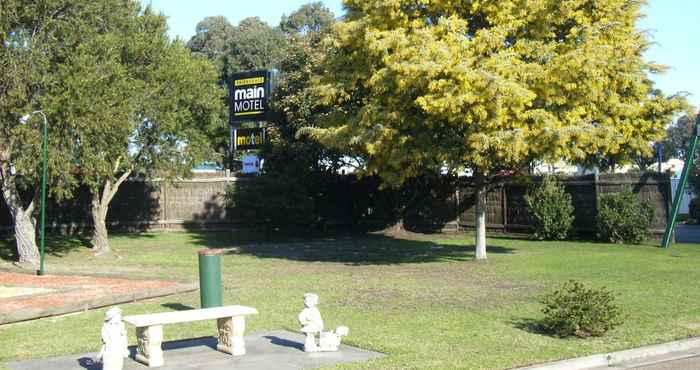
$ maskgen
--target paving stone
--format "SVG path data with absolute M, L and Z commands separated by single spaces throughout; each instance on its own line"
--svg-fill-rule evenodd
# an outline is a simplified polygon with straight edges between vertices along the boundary
M 163 343 L 165 365 L 156 369 L 165 370 L 185 369 L 190 370 L 204 369 L 209 370 L 285 370 L 312 369 L 342 363 L 366 361 L 386 356 L 383 354 L 342 344 L 339 352 L 308 353 L 303 352 L 304 336 L 284 330 L 253 333 L 246 336 L 246 355 L 235 357 L 216 350 L 216 338 L 210 337 Z M 22 361 L 8 364 L 10 370 L 78 370 L 82 369 L 97 370 L 101 368 L 94 360 L 96 353 L 68 356 Z M 149 368 L 133 360 L 136 348 L 130 347 L 131 357 L 125 360 L 124 370 L 144 370 Z

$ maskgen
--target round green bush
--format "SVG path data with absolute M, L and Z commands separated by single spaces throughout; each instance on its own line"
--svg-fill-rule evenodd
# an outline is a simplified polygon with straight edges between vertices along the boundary
M 543 240 L 561 240 L 567 237 L 572 227 L 574 219 L 574 209 L 572 202 L 571 195 L 565 192 L 564 187 L 558 184 L 554 178 L 550 177 L 545 177 L 540 185 L 536 187 L 525 196 L 525 200 L 531 224 L 534 230 L 534 237 Z
M 597 223 L 597 232 L 600 239 L 607 242 L 639 244 L 645 240 L 648 234 L 648 230 L 654 216 L 654 211 L 652 206 L 645 202 L 641 202 L 631 190 L 627 189 L 621 192 L 603 195 L 600 199 L 600 208 L 598 212 Z
M 542 302 L 545 306 L 542 311 L 545 316 L 542 322 L 543 330 L 551 334 L 561 337 L 575 336 L 582 338 L 602 335 L 622 323 L 622 319 L 619 308 L 614 301 L 614 295 L 605 288 L 596 289 L 588 288 L 583 284 L 573 280 L 565 283 L 557 290 L 544 297 Z

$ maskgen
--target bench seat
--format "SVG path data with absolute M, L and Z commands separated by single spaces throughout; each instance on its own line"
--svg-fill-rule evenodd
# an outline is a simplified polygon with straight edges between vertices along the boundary
M 236 356 L 245 355 L 244 333 L 245 329 L 245 316 L 259 313 L 255 308 L 237 305 L 228 306 L 180 311 L 124 316 L 123 321 L 135 326 L 138 345 L 136 360 L 150 367 L 156 367 L 164 365 L 163 352 L 161 346 L 163 338 L 163 325 L 205 320 L 217 320 L 218 341 L 217 350 Z

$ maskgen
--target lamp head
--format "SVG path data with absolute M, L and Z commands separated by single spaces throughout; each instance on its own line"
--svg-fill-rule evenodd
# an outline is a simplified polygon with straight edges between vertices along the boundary
M 20 123 L 22 124 L 26 124 L 31 116 L 31 114 L 27 114 L 23 116 L 20 119 Z

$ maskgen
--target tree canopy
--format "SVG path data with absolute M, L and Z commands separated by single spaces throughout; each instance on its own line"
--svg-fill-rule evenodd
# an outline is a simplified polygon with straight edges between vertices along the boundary
M 654 89 L 648 74 L 662 71 L 663 67 L 643 60 L 642 56 L 649 43 L 644 34 L 635 29 L 642 2 L 626 0 L 586 1 L 580 0 L 498 0 L 465 1 L 346 0 L 346 19 L 335 26 L 322 63 L 322 72 L 313 89 L 328 110 L 316 121 L 324 127 L 307 129 L 314 138 L 331 147 L 349 149 L 368 158 L 365 173 L 380 175 L 389 186 L 399 184 L 430 169 L 469 173 L 478 193 L 503 176 L 520 171 L 535 159 L 582 161 L 592 155 L 650 152 L 649 143 L 663 138 L 665 125 L 682 104 L 682 99 L 668 96 Z M 477 225 L 477 258 L 486 258 L 484 246 L 485 218 L 477 200 Z
M 15 224 L 27 225 L 21 233 L 32 236 L 16 240 L 29 246 L 20 249 L 20 260 L 25 252 L 31 254 L 28 263 L 34 263 L 35 249 L 31 213 L 34 204 L 11 204 L 17 197 L 17 179 L 34 186 L 39 157 L 37 128 L 17 125 L 19 115 L 40 108 L 47 114 L 50 129 L 50 169 L 52 181 L 50 188 L 55 195 L 68 197 L 78 183 L 84 184 L 92 195 L 92 212 L 98 249 L 108 249 L 105 220 L 109 203 L 122 182 L 131 175 L 156 176 L 166 179 L 184 175 L 211 151 L 206 133 L 222 125 L 223 90 L 217 86 L 218 72 L 208 60 L 194 58 L 180 41 L 169 41 L 165 17 L 154 13 L 149 7 L 142 9 L 137 1 L 110 0 L 78 1 L 46 0 L 26 7 L 26 2 L 11 2 L 2 14 L 14 14 L 13 23 L 2 23 L 10 32 L 1 34 L 12 41 L 3 42 L 1 61 L 11 79 L 5 80 L 7 88 L 1 95 L 2 129 L 10 133 L 2 155 L 3 193 L 15 215 Z M 4 175 L 14 173 L 15 177 Z
M 30 2 L 17 0 L 8 0 L 0 3 L 0 73 L 3 77 L 0 81 L 0 177 L 3 197 L 12 214 L 20 264 L 29 266 L 38 264 L 38 251 L 35 240 L 35 222 L 33 213 L 37 203 L 39 171 L 41 160 L 40 152 L 42 115 L 34 115 L 28 125 L 20 125 L 20 117 L 32 111 L 42 110 L 48 118 L 49 139 L 49 154 L 48 167 L 50 192 L 58 199 L 70 197 L 79 182 L 74 166 L 73 154 L 76 149 L 71 122 L 62 119 L 57 113 L 59 107 L 47 91 L 65 82 L 63 72 L 72 57 L 82 45 L 97 35 L 103 34 L 116 25 L 123 25 L 128 14 L 134 9 L 135 3 L 118 0 L 89 1 L 85 0 L 46 0 Z M 29 200 L 21 195 L 25 192 L 36 194 Z

